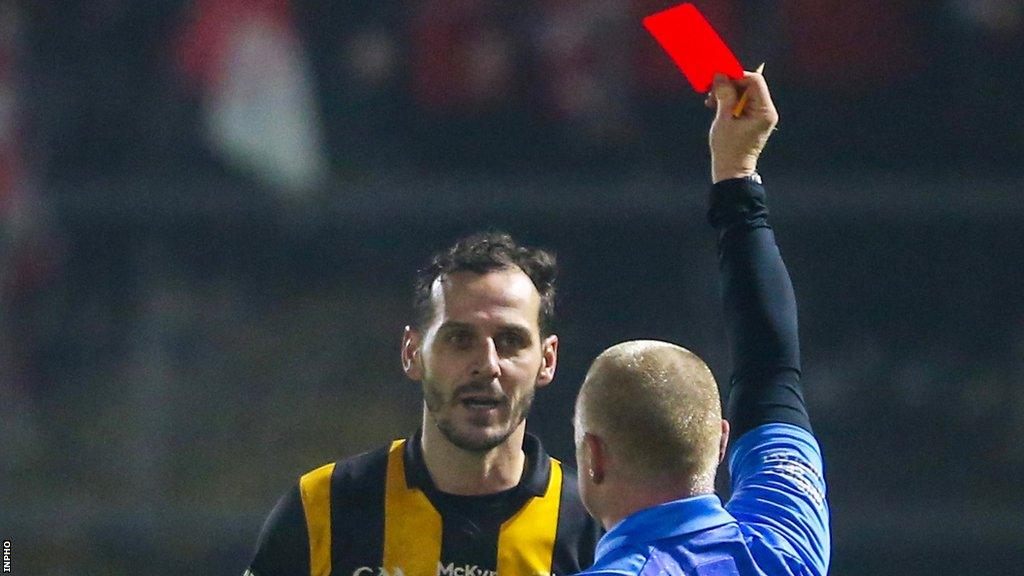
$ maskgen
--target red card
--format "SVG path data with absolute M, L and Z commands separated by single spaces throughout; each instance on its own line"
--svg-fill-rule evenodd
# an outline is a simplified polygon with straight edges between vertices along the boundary
M 697 92 L 704 93 L 710 89 L 714 74 L 723 73 L 730 77 L 738 79 L 743 77 L 743 68 L 732 52 L 704 17 L 692 3 L 685 3 L 649 16 L 643 19 L 643 24 L 670 56 Z

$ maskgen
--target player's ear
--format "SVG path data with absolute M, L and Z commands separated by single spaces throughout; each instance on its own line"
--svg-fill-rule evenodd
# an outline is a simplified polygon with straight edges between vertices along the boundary
M 727 420 L 722 419 L 722 431 L 719 446 L 719 465 L 723 461 L 726 455 L 727 448 L 730 430 L 730 426 Z
M 584 436 L 583 440 L 586 445 L 587 455 L 589 456 L 586 468 L 579 470 L 579 474 L 587 474 L 593 484 L 600 485 L 605 479 L 608 467 L 608 454 L 607 449 L 602 438 L 593 434 L 588 432 Z
M 536 386 L 541 387 L 550 384 L 554 377 L 557 363 L 558 337 L 555 335 L 549 335 L 541 342 L 542 358 L 542 364 L 539 371 Z
M 421 380 L 423 371 L 422 364 L 422 355 L 421 351 L 422 341 L 422 336 L 420 332 L 410 326 L 406 326 L 403 334 L 401 350 L 402 367 L 407 377 L 415 381 Z

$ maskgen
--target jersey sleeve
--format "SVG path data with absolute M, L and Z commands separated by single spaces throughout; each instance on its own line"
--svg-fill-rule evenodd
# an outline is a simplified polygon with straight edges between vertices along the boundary
M 731 345 L 734 368 L 731 378 L 726 413 L 732 427 L 734 440 L 759 425 L 776 422 L 788 423 L 811 431 L 802 389 L 796 301 L 792 284 L 769 224 L 765 190 L 760 184 L 749 179 L 733 179 L 720 182 L 712 186 L 708 220 L 719 232 L 719 262 L 726 327 Z
M 830 555 L 830 530 L 822 456 L 818 443 L 808 431 L 794 425 L 775 423 L 760 426 L 744 434 L 731 450 L 729 461 L 733 495 L 725 507 L 741 524 L 759 533 L 770 547 L 800 561 L 809 574 L 822 575 L 827 571 Z
M 278 501 L 265 522 L 260 535 L 254 557 L 244 576 L 310 576 L 309 545 L 308 533 L 299 485 L 296 485 Z

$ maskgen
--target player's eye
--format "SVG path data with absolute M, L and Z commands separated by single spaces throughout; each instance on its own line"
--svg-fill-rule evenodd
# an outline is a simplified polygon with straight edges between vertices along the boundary
M 496 341 L 496 344 L 499 348 L 507 350 L 517 350 L 526 347 L 526 340 L 520 333 L 506 333 L 499 336 Z
M 446 336 L 446 341 L 451 345 L 462 348 L 472 344 L 473 337 L 470 332 L 461 330 L 449 332 Z

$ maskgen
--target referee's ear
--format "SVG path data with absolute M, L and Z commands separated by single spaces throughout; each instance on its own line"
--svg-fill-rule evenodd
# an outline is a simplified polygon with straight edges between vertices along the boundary
M 579 473 L 586 473 L 593 484 L 598 485 L 602 484 L 605 480 L 608 466 L 607 457 L 608 459 L 607 449 L 602 438 L 591 433 L 587 432 L 584 436 L 584 442 L 587 448 L 587 455 L 586 470 L 580 470 Z M 583 462 L 578 464 L 582 466 Z
M 727 452 L 727 448 L 730 430 L 730 426 L 727 420 L 723 419 L 721 420 L 722 426 L 722 432 L 719 444 L 719 464 L 721 464 L 725 457 Z
M 401 356 L 403 370 L 407 377 L 415 381 L 420 381 L 422 377 L 422 357 L 421 352 L 422 336 L 419 331 L 408 325 L 404 328 L 402 341 Z

